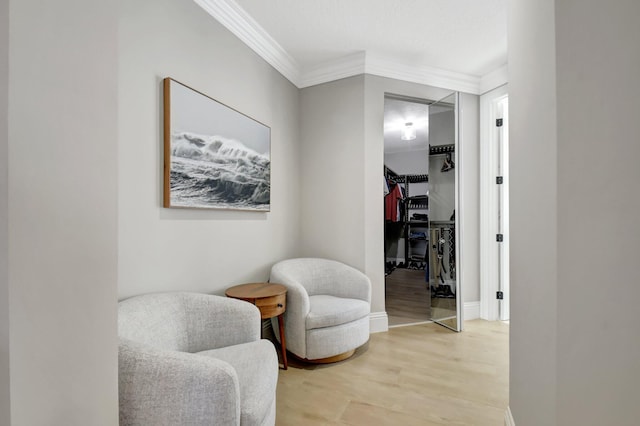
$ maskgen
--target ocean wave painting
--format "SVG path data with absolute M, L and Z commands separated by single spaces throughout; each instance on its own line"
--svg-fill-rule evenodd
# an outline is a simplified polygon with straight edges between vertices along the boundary
M 270 128 L 219 102 L 168 77 L 164 82 L 165 104 L 165 176 L 164 207 L 232 209 L 270 211 Z
M 220 136 L 209 136 L 183 132 L 171 134 L 171 169 L 170 173 L 171 205 L 186 207 L 210 207 L 242 209 L 268 210 L 270 199 L 270 162 L 269 157 L 251 150 L 238 141 L 227 139 Z

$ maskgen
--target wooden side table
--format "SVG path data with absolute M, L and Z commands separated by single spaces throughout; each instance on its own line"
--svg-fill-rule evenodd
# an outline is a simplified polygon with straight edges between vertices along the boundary
M 282 357 L 284 370 L 288 370 L 284 326 L 284 320 L 283 315 L 286 309 L 286 294 L 287 290 L 285 286 L 280 284 L 264 283 L 249 283 L 231 287 L 225 291 L 225 295 L 228 297 L 247 301 L 255 305 L 260 311 L 262 319 L 268 319 L 277 316 L 278 320 Z

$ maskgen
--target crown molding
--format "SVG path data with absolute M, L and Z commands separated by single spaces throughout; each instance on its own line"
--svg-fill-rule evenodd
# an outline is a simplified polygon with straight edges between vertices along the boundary
M 354 54 L 345 56 L 341 58 L 323 63 L 318 66 L 301 73 L 301 76 L 299 88 L 304 88 L 345 78 L 365 73 L 365 64 L 366 56 L 364 52 L 359 52 Z
M 366 73 L 410 82 L 428 85 L 467 93 L 478 94 L 480 80 L 478 77 L 427 66 L 409 66 L 378 56 L 367 55 L 366 66 Z
M 493 71 L 486 74 L 480 79 L 479 90 L 479 94 L 483 94 L 488 92 L 503 85 L 508 83 L 508 63 L 498 68 Z
M 291 82 L 298 87 L 300 78 L 299 66 L 293 57 L 276 41 L 245 11 L 234 0 L 193 0 L 202 8 L 230 31 Z
M 202 8 L 242 41 L 298 88 L 304 88 L 364 73 L 479 95 L 507 83 L 507 69 L 506 65 L 481 77 L 425 66 L 413 66 L 399 63 L 394 60 L 364 52 L 360 52 L 327 62 L 307 70 L 302 70 L 296 60 L 253 19 L 250 15 L 233 0 L 193 0 Z
M 307 87 L 329 82 L 348 77 L 365 73 L 390 78 L 475 94 L 479 94 L 480 84 L 480 77 L 448 71 L 432 67 L 422 66 L 408 66 L 380 56 L 363 52 L 359 52 L 335 60 L 324 63 L 310 70 L 301 73 L 300 88 Z

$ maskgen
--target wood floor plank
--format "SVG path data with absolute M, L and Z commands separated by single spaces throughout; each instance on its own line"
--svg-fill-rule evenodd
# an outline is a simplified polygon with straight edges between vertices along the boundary
M 298 362 L 290 363 L 289 370 L 280 370 L 277 394 L 277 425 L 372 425 L 502 425 L 504 413 L 508 403 L 508 324 L 476 320 L 465 322 L 465 332 L 455 333 L 435 324 L 428 324 L 395 328 L 386 333 L 373 334 L 365 348 L 358 350 L 353 358 L 333 365 L 309 365 Z
M 428 288 L 428 284 L 425 280 L 425 271 L 397 268 L 389 275 L 385 277 L 385 305 L 389 323 L 390 326 L 429 321 L 431 317 L 430 312 L 430 298 Z
M 349 425 L 363 425 L 394 426 L 400 425 L 409 426 L 423 426 L 433 424 L 428 422 L 423 418 L 419 418 L 408 413 L 392 410 L 378 406 L 358 401 L 355 401 L 350 403 L 341 418 L 342 424 Z

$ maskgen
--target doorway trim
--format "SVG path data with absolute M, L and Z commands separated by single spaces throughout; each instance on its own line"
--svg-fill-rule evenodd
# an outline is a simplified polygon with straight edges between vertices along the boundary
M 480 102 L 480 318 L 492 321 L 501 319 L 499 302 L 496 298 L 501 271 L 499 265 L 499 247 L 496 242 L 496 235 L 498 231 L 498 192 L 496 186 L 496 172 L 498 164 L 498 133 L 495 123 L 498 118 L 498 108 L 501 101 L 508 97 L 508 87 L 506 84 L 480 96 Z

